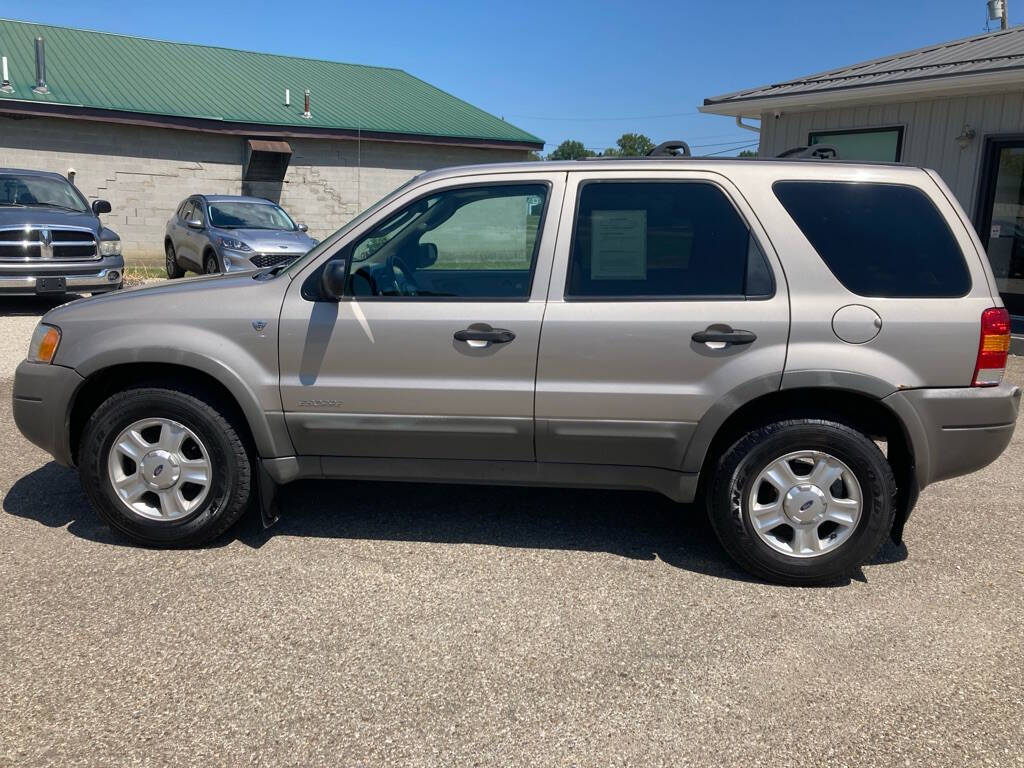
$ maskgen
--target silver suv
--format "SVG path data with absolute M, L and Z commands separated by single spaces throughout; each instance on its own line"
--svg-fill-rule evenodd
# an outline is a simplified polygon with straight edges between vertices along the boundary
M 167 274 L 170 279 L 182 277 L 187 270 L 210 274 L 224 272 L 250 271 L 289 263 L 310 250 L 317 242 L 307 234 L 307 225 L 297 223 L 279 206 L 266 199 L 231 195 L 195 195 L 182 201 L 167 224 L 164 242 Z
M 59 307 L 44 316 L 14 383 L 14 414 L 21 432 L 63 464 L 77 466 L 90 501 L 110 525 L 136 542 L 159 547 L 197 545 L 221 534 L 255 505 L 268 525 L 277 517 L 276 487 L 299 478 L 343 478 L 648 489 L 686 503 L 701 497 L 724 548 L 741 566 L 766 579 L 799 584 L 834 581 L 873 555 L 888 535 L 898 540 L 920 490 L 930 483 L 974 471 L 1000 456 L 1014 431 L 1021 390 L 1003 381 L 1010 325 L 980 244 L 939 176 L 920 168 L 814 161 L 656 160 L 501 165 L 448 169 L 417 176 L 289 266 L 130 291 Z

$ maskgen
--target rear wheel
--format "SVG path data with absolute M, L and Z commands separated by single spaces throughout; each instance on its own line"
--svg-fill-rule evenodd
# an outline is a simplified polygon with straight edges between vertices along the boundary
M 726 450 L 718 462 L 708 500 L 711 522 L 724 548 L 746 571 L 775 582 L 809 585 L 833 582 L 847 575 L 877 552 L 891 529 L 895 512 L 896 484 L 888 461 L 871 439 L 847 425 L 824 420 L 798 419 L 772 423 L 748 432 Z
M 176 256 L 176 252 L 172 243 L 168 241 L 165 245 L 165 268 L 169 279 L 176 279 L 184 276 L 185 270 L 177 263 Z
M 216 255 L 212 253 L 208 253 L 205 257 L 204 262 L 204 272 L 207 274 L 215 274 L 221 271 Z
M 80 473 L 85 492 L 103 520 L 116 530 L 141 544 L 164 547 L 199 545 L 223 533 L 241 517 L 253 497 L 251 460 L 239 432 L 222 408 L 208 402 L 200 394 L 153 387 L 138 387 L 113 395 L 100 405 L 86 424 L 80 448 Z

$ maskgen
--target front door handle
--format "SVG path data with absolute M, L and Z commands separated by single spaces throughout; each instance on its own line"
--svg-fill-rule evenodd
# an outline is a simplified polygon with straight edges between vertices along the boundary
M 454 332 L 454 339 L 461 342 L 465 342 L 474 347 L 482 347 L 492 343 L 501 344 L 509 343 L 515 339 L 515 334 L 507 329 L 471 327 Z
M 726 326 L 712 326 L 705 330 L 694 333 L 691 338 L 694 342 L 709 344 L 722 344 L 745 345 L 756 341 L 756 334 L 746 330 L 734 330 Z

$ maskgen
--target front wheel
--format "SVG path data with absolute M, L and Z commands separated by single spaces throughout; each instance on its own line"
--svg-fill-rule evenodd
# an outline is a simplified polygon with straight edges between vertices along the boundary
M 713 528 L 727 553 L 746 570 L 770 581 L 799 585 L 832 583 L 845 576 L 876 553 L 892 528 L 895 511 L 896 482 L 886 458 L 871 439 L 846 425 L 826 420 L 798 419 L 772 423 L 748 432 L 723 453 L 716 467 L 707 504 Z
M 210 253 L 206 255 L 204 262 L 204 272 L 207 274 L 218 274 L 221 270 L 217 258 L 215 254 Z
M 85 426 L 79 452 L 81 480 L 87 495 L 103 521 L 132 540 L 148 546 L 169 547 L 197 546 L 223 533 L 241 517 L 253 497 L 251 459 L 237 428 L 224 409 L 206 401 L 202 394 L 152 387 L 136 387 L 111 396 L 97 408 Z
M 177 279 L 184 276 L 185 270 L 181 268 L 177 261 L 175 248 L 171 242 L 165 243 L 165 269 L 169 279 Z

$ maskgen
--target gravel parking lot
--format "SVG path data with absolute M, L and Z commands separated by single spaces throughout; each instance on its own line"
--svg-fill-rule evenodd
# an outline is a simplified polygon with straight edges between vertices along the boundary
M 1024 765 L 1024 537 L 1017 534 L 1024 505 L 1024 447 L 1020 430 L 1007 454 L 983 472 L 926 489 L 908 528 L 906 547 L 889 546 L 849 584 L 827 589 L 787 589 L 751 581 L 728 562 L 699 511 L 640 493 L 356 483 L 307 483 L 285 489 L 281 524 L 264 533 L 253 518 L 214 546 L 199 551 L 159 552 L 128 546 L 102 527 L 87 506 L 74 472 L 58 467 L 17 433 L 10 414 L 11 380 L 43 303 L 5 300 L 0 303 L 0 580 L 3 590 L 0 636 L 0 763 L 24 765 L 484 765 L 903 766 Z M 1009 376 L 1024 384 L 1024 358 L 1015 358 Z

